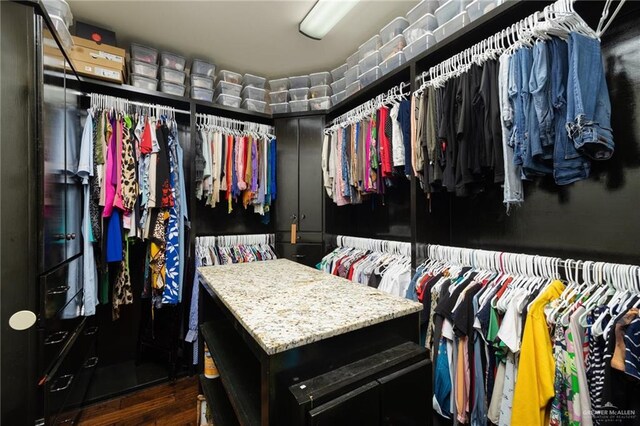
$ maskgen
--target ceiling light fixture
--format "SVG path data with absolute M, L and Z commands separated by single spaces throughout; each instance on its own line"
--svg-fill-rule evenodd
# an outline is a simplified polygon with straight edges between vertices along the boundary
M 320 41 L 360 0 L 318 0 L 307 14 L 299 25 L 299 31 L 306 36 Z

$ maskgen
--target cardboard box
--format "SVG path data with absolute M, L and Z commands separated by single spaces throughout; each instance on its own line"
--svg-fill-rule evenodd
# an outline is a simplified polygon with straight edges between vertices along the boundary
M 74 42 L 74 46 L 71 50 L 71 55 L 76 59 L 88 62 L 92 62 L 92 59 L 104 59 L 113 62 L 119 65 L 112 64 L 113 69 L 119 66 L 124 68 L 125 64 L 125 50 L 117 47 L 104 44 L 98 44 L 91 40 L 80 38 L 81 37 L 71 36 Z
M 113 67 L 115 62 L 100 58 L 92 58 L 90 62 L 78 59 L 77 56 L 71 53 L 71 59 L 77 74 L 123 84 L 124 78 L 124 67 Z M 59 49 L 49 46 L 45 43 L 43 48 L 44 58 L 44 64 L 49 67 L 58 69 L 71 68 L 66 63 L 64 57 Z
M 93 63 L 75 60 L 73 60 L 74 67 L 78 74 L 122 84 L 123 82 L 123 70 L 111 68 Z

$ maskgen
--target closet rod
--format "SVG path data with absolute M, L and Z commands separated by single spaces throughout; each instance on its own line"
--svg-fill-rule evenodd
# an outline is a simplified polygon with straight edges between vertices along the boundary
M 147 103 L 132 101 L 122 98 L 113 97 L 108 95 L 101 95 L 106 97 L 110 97 L 114 99 L 120 99 L 126 102 L 127 104 L 147 108 L 157 108 L 162 109 L 169 110 L 173 112 L 187 115 L 191 115 L 191 111 L 187 110 L 178 109 L 164 105 Z M 67 93 L 73 94 L 73 95 L 86 97 L 91 98 L 92 94 L 90 93 L 81 92 L 76 90 L 67 89 Z
M 506 28 L 464 50 L 421 73 L 416 79 L 423 83 L 412 95 L 419 96 L 426 88 L 430 81 L 450 72 L 454 67 L 458 67 L 465 62 L 469 64 L 482 54 L 491 51 L 499 56 L 523 39 L 529 39 L 538 31 L 533 29 L 540 21 L 541 17 L 546 22 L 565 22 L 573 17 L 578 19 L 592 32 L 594 37 L 600 38 L 619 12 L 626 0 L 621 0 L 608 21 L 610 5 L 613 0 L 606 0 L 597 29 L 593 31 L 586 23 L 574 8 L 574 3 L 578 0 L 558 0 L 548 5 L 541 11 L 537 11 Z
M 465 260 L 474 263 L 478 259 L 477 255 L 481 255 L 494 259 L 498 266 L 507 258 L 512 258 L 520 256 L 524 259 L 539 259 L 540 261 L 552 263 L 555 267 L 563 269 L 571 274 L 578 268 L 581 270 L 587 269 L 591 272 L 602 272 L 603 265 L 609 268 L 637 268 L 640 273 L 640 268 L 636 265 L 611 263 L 607 262 L 599 262 L 587 260 L 561 259 L 561 258 L 520 253 L 493 251 L 487 250 L 458 247 L 427 244 L 427 259 L 456 261 L 457 259 L 462 264 Z M 431 257 L 432 250 L 437 250 L 439 249 L 454 255 L 447 258 L 437 256 Z

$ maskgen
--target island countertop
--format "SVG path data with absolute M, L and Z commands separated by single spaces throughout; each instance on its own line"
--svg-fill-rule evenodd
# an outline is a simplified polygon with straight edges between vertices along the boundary
M 269 356 L 290 349 L 420 311 L 423 305 L 409 300 L 390 295 L 374 288 L 363 285 L 284 259 L 277 260 L 203 267 L 198 268 L 203 284 L 209 287 Z

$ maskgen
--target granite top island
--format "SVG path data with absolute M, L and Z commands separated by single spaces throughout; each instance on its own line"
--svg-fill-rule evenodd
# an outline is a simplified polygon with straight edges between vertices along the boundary
M 199 268 L 202 283 L 212 291 L 267 354 L 271 355 L 290 349 L 421 311 L 422 304 L 393 296 L 373 288 L 354 283 L 346 279 L 328 274 L 285 259 L 269 261 L 205 267 Z

